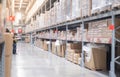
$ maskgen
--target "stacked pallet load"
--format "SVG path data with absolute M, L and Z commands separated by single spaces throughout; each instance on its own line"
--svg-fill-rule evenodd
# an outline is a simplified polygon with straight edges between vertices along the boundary
M 61 57 L 65 57 L 66 45 L 64 42 L 57 40 L 58 41 L 53 41 L 52 44 L 52 53 L 56 55 Z
M 77 43 L 69 43 L 68 45 L 67 43 L 67 48 L 66 59 L 74 63 L 79 64 L 79 60 L 82 48 L 81 50 L 82 47 L 81 44 Z
M 103 45 L 89 44 L 88 44 L 84 46 L 83 49 L 85 52 L 85 67 L 86 67 L 92 70 L 99 70 L 97 71 L 102 70 L 106 70 L 106 62 L 107 62 L 106 58 L 107 54 L 106 56 L 107 48 Z
M 56 50 L 55 41 L 53 41 L 52 44 L 52 51 L 50 51 L 54 54 L 57 54 Z
M 57 40 L 55 43 L 56 49 L 56 53 L 58 54 L 55 54 L 61 57 L 65 57 L 66 45 L 64 42 Z
M 112 9 L 117 9 L 115 10 L 120 9 L 120 0 L 112 0 Z
M 111 10 L 111 2 L 107 0 L 103 0 L 95 1 L 97 0 L 92 0 L 92 10 L 91 11 L 92 15 L 95 15 L 106 12 Z
M 81 5 L 82 17 L 86 17 L 91 16 L 92 3 L 92 0 L 81 0 L 80 4 L 81 2 Z
M 72 0 L 72 20 L 76 19 L 81 18 L 81 7 L 80 0 Z
M 48 50 L 49 47 L 47 42 L 49 41 L 45 40 L 44 41 L 43 48 L 45 51 L 49 51 Z
M 66 22 L 66 11 L 65 13 L 66 9 L 65 7 L 66 5 L 65 4 L 66 0 L 60 0 L 60 10 L 59 10 L 61 14 L 59 15 L 61 16 L 60 19 L 60 23 L 64 22 L 65 20 Z
M 112 30 L 109 29 L 109 27 L 112 23 L 112 20 L 110 19 L 105 19 L 107 20 L 102 20 L 94 22 L 90 22 L 88 28 L 88 33 L 87 38 L 89 42 L 103 43 L 111 43 L 112 35 Z M 120 24 L 119 19 L 115 19 L 115 26 L 119 26 Z M 116 35 L 116 37 L 120 37 L 120 36 Z

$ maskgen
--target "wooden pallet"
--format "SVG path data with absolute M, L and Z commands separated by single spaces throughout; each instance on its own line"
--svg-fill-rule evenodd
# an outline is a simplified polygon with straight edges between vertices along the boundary
M 73 21 L 81 19 L 81 17 L 77 17 L 77 18 L 71 20 Z
M 100 10 L 98 9 L 94 10 L 93 9 L 91 16 L 95 16 L 99 14 L 100 12 Z
M 94 71 L 107 71 L 105 69 L 101 69 L 95 68 L 91 68 L 85 67 L 88 69 Z
M 108 12 L 112 10 L 110 5 L 108 6 L 102 7 L 100 10 L 100 14 L 102 14 Z
M 96 13 L 92 13 L 91 16 L 95 16 L 99 14 L 97 11 Z
M 86 16 L 82 16 L 82 18 L 87 18 L 91 16 L 87 15 Z

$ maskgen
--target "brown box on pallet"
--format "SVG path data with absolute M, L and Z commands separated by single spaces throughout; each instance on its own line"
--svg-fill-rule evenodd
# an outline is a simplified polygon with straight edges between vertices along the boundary
M 85 53 L 85 66 L 88 68 L 92 70 L 106 70 L 106 48 L 102 47 L 103 48 L 91 48 L 91 51 L 89 53 Z
M 61 44 L 63 45 L 56 46 L 57 54 L 58 56 L 63 57 L 65 56 L 65 52 L 66 48 L 65 44 Z
M 48 51 L 48 46 L 47 41 L 44 40 L 44 50 L 47 51 Z
M 52 52 L 53 54 L 57 54 L 56 51 L 56 49 L 55 42 L 52 42 Z
M 62 55 L 62 45 L 58 45 L 60 46 L 56 46 L 57 55 L 60 56 Z
M 84 17 L 89 16 L 91 15 L 92 4 L 92 0 L 81 0 L 81 5 L 82 13 L 82 17 L 86 16 Z
M 88 37 L 93 38 L 108 38 L 108 41 L 112 36 L 112 30 L 109 29 L 109 25 L 113 24 L 112 23 L 112 20 L 110 19 L 107 19 L 103 20 L 94 22 L 90 22 L 89 24 L 88 31 L 88 36 L 86 37 L 90 38 Z M 115 19 L 115 25 L 116 27 L 120 25 L 120 21 L 119 23 L 120 20 L 119 19 Z M 116 33 L 116 37 L 119 37 L 120 37 L 120 36 L 118 36 Z M 119 29 L 118 31 L 120 31 Z M 104 35 L 105 34 L 107 35 Z
M 113 0 L 112 3 L 112 9 L 116 8 L 116 7 L 120 8 L 120 0 Z
M 80 57 L 80 53 L 74 53 L 74 63 L 79 64 L 79 61 L 78 61 Z
M 72 0 L 72 19 L 81 18 L 81 7 L 80 0 Z
M 78 43 L 68 43 L 67 45 L 68 49 L 81 49 L 82 47 L 82 45 Z
M 66 16 L 66 20 L 71 20 L 72 16 L 72 0 L 66 0 L 65 3 L 65 10 Z
M 61 57 L 65 57 L 66 48 L 66 44 L 63 44 L 62 46 L 62 50 Z

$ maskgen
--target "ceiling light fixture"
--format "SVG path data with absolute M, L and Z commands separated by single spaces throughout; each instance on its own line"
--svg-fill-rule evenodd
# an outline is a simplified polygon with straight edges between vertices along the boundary
M 20 5 L 19 10 L 20 10 L 22 6 L 23 0 L 20 0 Z

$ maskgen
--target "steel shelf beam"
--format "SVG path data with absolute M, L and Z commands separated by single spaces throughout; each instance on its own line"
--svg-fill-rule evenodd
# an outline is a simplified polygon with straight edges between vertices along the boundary
M 78 20 L 76 20 L 68 22 L 60 23 L 62 24 L 52 25 L 52 26 L 39 29 L 37 29 L 33 31 L 25 33 L 27 34 L 32 33 L 35 31 L 39 31 L 47 30 L 53 28 L 55 28 L 57 25 L 57 27 L 61 27 L 64 26 L 64 28 L 67 24 L 69 27 L 69 25 L 81 23 L 82 25 L 82 20 L 80 19 Z M 87 18 L 83 18 L 84 22 L 89 22 L 99 20 L 110 18 L 111 18 L 111 12 L 106 12 L 108 13 L 101 14 L 94 16 L 89 17 Z M 118 11 L 113 11 L 115 16 L 118 15 L 120 15 L 120 10 L 116 10 Z M 51 7 L 51 2 L 50 5 Z

